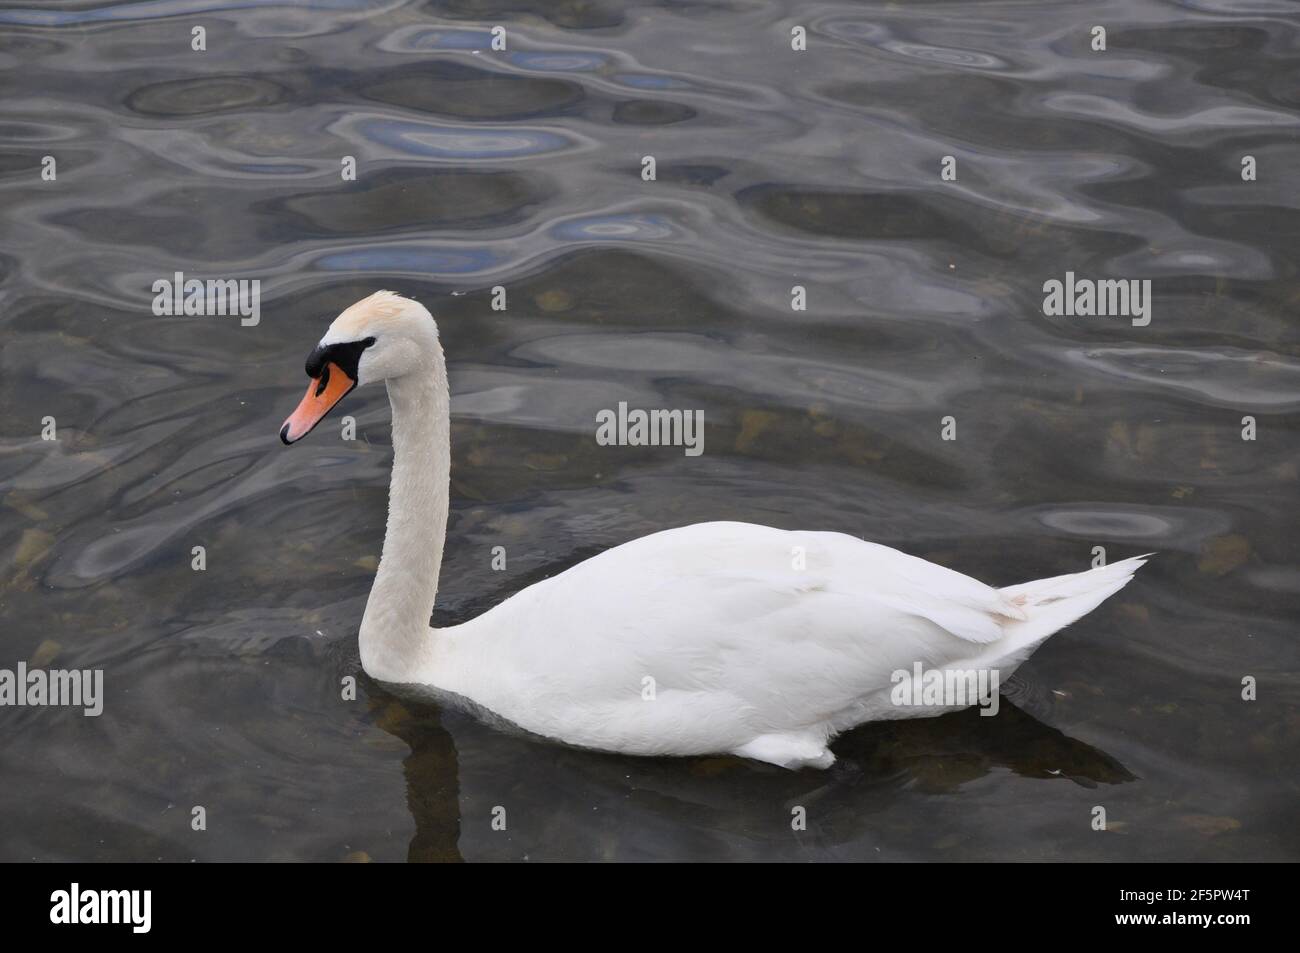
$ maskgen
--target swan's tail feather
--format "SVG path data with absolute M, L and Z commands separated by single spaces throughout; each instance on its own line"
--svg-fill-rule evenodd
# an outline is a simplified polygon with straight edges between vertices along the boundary
M 1024 611 L 1027 620 L 1007 622 L 1004 626 L 1008 640 L 1019 649 L 1031 649 L 1044 639 L 1079 619 L 1126 585 L 1136 571 L 1152 554 L 1146 554 L 1082 572 L 1043 579 L 1004 588 L 999 590 L 1005 597 Z

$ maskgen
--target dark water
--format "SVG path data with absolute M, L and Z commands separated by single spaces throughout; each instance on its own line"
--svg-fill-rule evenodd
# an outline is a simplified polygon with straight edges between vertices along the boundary
M 0 666 L 102 667 L 108 696 L 99 719 L 64 709 L 0 709 L 0 859 L 676 859 L 1300 859 L 1297 488 L 1300 27 L 1296 4 L 1277 0 L 950 3 L 312 2 L 36 2 L 0 3 L 0 616 Z M 574 751 L 496 732 L 461 714 L 395 695 L 360 675 L 355 635 L 381 541 L 391 451 L 383 388 L 352 394 L 359 439 L 343 442 L 334 421 L 288 452 L 276 432 L 303 390 L 302 359 L 339 309 L 381 286 L 417 296 L 439 317 L 454 392 L 453 509 L 436 623 L 455 622 L 594 552 L 657 529 L 718 517 L 861 534 L 1001 585 L 1086 568 L 1097 545 L 1110 557 L 1159 552 L 1124 593 L 1045 645 L 1021 671 L 1003 713 L 867 726 L 840 739 L 833 771 L 790 773 L 733 759 L 642 760 Z M 706 453 L 595 445 L 594 414 L 618 405 L 704 409 Z M 1153 280 L 1152 321 L 1044 316 L 1042 282 L 1065 275 Z M 174 274 L 262 280 L 261 319 L 153 316 L 151 283 Z M 507 27 L 508 51 L 489 50 L 492 25 Z M 508 312 L 490 310 L 492 286 L 508 287 Z M 789 50 L 795 24 L 808 27 L 808 52 Z M 1089 49 L 1092 25 L 1108 27 L 1107 51 Z M 339 698 L 344 676 L 360 676 L 358 700 Z M 508 571 L 491 571 L 491 547 L 507 547 Z M 207 27 L 207 52 L 190 50 L 192 26 Z M 1242 182 L 1241 156 L 1256 157 L 1258 180 Z M 958 180 L 940 181 L 942 156 L 957 159 Z M 790 310 L 794 284 L 807 287 L 807 311 Z M 956 416 L 957 441 L 939 439 L 943 416 Z M 41 181 L 42 156 L 56 156 L 57 180 Z M 206 807 L 207 831 L 191 831 L 192 806 Z M 808 831 L 790 830 L 794 806 L 807 808 Z M 639 176 L 645 154 L 657 157 L 657 182 Z M 1258 701 L 1240 699 L 1245 675 L 1258 679 Z M 341 180 L 344 155 L 358 159 L 357 181 Z M 1091 830 L 1093 807 L 1106 808 L 1109 831 Z M 58 441 L 40 439 L 43 417 L 55 417 Z M 490 829 L 495 806 L 507 808 L 507 831 Z

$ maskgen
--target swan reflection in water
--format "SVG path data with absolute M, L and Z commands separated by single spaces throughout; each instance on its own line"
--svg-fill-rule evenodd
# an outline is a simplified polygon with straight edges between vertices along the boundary
M 1021 706 L 1034 707 L 1022 681 L 1014 678 L 1006 687 L 997 717 L 982 717 L 976 708 L 931 718 L 870 723 L 847 733 L 837 743 L 838 763 L 828 770 L 789 771 L 736 757 L 650 758 L 623 756 L 567 747 L 489 722 L 455 699 L 433 699 L 425 689 L 390 686 L 364 679 L 374 723 L 410 747 L 403 763 L 408 803 L 415 825 L 407 860 L 418 862 L 473 860 L 858 860 L 883 859 L 878 843 L 887 831 L 891 842 L 918 838 L 916 854 L 942 860 L 945 842 L 957 847 L 963 837 L 947 830 L 937 837 L 925 828 L 924 799 L 963 792 L 999 772 L 1093 788 L 1136 780 L 1117 759 L 1038 720 Z M 797 807 L 805 810 L 807 831 L 795 832 L 791 825 Z M 983 799 L 971 808 L 971 823 L 992 806 Z M 494 830 L 493 821 L 504 809 L 505 830 Z

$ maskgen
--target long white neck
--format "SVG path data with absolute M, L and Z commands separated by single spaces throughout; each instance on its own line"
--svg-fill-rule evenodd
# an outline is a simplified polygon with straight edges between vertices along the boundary
M 449 395 L 442 348 L 436 343 L 430 369 L 388 380 L 387 385 L 392 411 L 392 437 L 394 456 L 390 487 L 388 517 L 382 555 L 360 627 L 359 642 L 362 665 L 372 677 L 391 682 L 422 681 L 434 667 L 435 640 L 429 628 L 444 548 L 449 504 L 450 449 Z

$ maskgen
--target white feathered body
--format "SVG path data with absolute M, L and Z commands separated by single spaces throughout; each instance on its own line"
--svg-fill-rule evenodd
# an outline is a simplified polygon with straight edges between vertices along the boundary
M 615 547 L 517 594 L 468 624 L 434 632 L 438 646 L 422 681 L 465 696 L 524 729 L 575 745 L 640 755 L 688 755 L 729 752 L 788 766 L 826 766 L 834 760 L 825 746 L 835 735 L 865 721 L 937 715 L 958 706 L 899 706 L 890 701 L 897 671 L 996 669 L 1005 680 L 1044 638 L 1088 611 L 1127 582 L 1140 560 L 1002 590 L 896 550 L 840 533 L 787 531 L 745 523 L 711 522 L 660 532 Z

